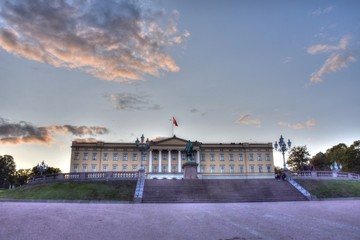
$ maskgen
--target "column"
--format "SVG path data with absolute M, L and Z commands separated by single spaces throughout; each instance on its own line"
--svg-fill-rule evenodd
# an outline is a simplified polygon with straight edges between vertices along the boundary
M 168 150 L 168 173 L 171 173 L 171 150 Z
M 197 168 L 197 172 L 200 172 L 200 148 L 197 152 L 196 164 L 197 163 L 198 164 Z
M 182 168 L 181 163 L 181 150 L 178 150 L 178 173 L 181 173 Z
M 159 150 L 159 154 L 158 165 L 158 172 L 161 173 L 162 171 L 162 164 L 161 166 L 162 158 L 162 150 Z
M 152 170 L 152 150 L 150 150 L 149 155 L 149 163 L 148 170 L 151 174 Z

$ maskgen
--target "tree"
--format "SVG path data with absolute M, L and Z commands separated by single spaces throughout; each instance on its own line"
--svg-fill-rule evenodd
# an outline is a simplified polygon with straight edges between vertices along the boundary
M 354 141 L 352 145 L 348 148 L 348 154 L 349 158 L 348 158 L 346 163 L 344 164 L 347 169 L 347 171 L 351 172 L 358 173 L 360 174 L 360 140 L 356 141 Z
M 10 155 L 3 155 L 5 156 L 0 156 L 0 185 L 10 184 L 14 184 L 15 181 L 16 165 L 12 156 Z
M 316 170 L 321 171 L 329 171 L 330 169 L 330 163 L 325 154 L 321 152 L 319 152 L 315 156 L 314 155 L 310 161 L 310 165 Z
M 326 151 L 326 156 L 329 160 L 332 165 L 336 160 L 337 163 L 341 163 L 345 162 L 347 155 L 346 157 L 347 150 L 348 148 L 346 144 L 342 143 L 341 143 L 334 146 Z
M 290 154 L 288 159 L 286 163 L 287 163 L 290 168 L 294 171 L 305 170 L 303 169 L 308 169 L 309 159 L 310 155 L 308 151 L 306 146 L 295 146 L 297 147 L 293 147 L 290 151 Z
M 16 172 L 16 183 L 20 185 L 22 185 L 26 184 L 31 176 L 31 169 L 21 169 Z

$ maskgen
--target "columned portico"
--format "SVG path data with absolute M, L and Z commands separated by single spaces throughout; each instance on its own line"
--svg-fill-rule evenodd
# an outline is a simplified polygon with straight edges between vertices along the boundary
M 149 168 L 148 166 L 149 172 L 152 172 L 152 150 L 150 150 L 149 155 Z
M 200 149 L 198 149 L 197 152 L 196 163 L 198 164 L 197 168 L 197 172 L 200 172 Z
M 168 173 L 171 173 L 171 151 L 169 148 L 168 153 Z
M 162 163 L 161 165 L 162 161 L 162 150 L 159 150 L 159 154 L 158 165 L 158 172 L 161 173 L 162 171 Z
M 181 173 L 182 168 L 181 163 L 181 150 L 178 150 L 178 173 Z

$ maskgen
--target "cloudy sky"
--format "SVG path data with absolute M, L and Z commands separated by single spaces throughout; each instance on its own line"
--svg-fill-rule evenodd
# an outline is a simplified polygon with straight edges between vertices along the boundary
M 312 156 L 341 142 L 349 145 L 360 138 L 359 118 L 360 84 L 360 4 L 357 0 L 335 1 L 249 1 L 208 1 L 172 0 L 137 1 L 63 0 L 46 1 L 30 0 L 3 0 L 0 6 L 0 155 L 8 154 L 14 156 L 18 168 L 30 168 L 42 161 L 65 172 L 69 171 L 71 141 L 77 139 L 117 142 L 133 141 L 143 133 L 148 138 L 171 137 L 171 116 L 175 117 L 179 125 L 175 130 L 177 137 L 202 142 L 274 142 L 281 135 L 292 140 L 294 146 L 307 146 Z M 275 153 L 275 164 L 281 166 L 281 154 Z

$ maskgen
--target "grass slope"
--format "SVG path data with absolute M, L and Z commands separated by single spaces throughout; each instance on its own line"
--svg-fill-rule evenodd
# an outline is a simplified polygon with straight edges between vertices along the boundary
M 356 197 L 360 197 L 360 182 L 358 181 L 335 180 L 320 180 L 300 179 L 296 179 L 296 183 L 297 182 L 306 189 L 313 195 L 314 195 L 318 198 L 335 198 Z
M 4 190 L 0 191 L 0 199 L 21 199 L 56 200 L 92 200 L 99 201 L 103 200 L 120 201 L 132 201 L 136 185 L 136 181 L 132 180 L 121 180 L 123 181 L 85 182 L 59 182 L 55 183 L 33 184 L 26 185 L 10 190 Z

